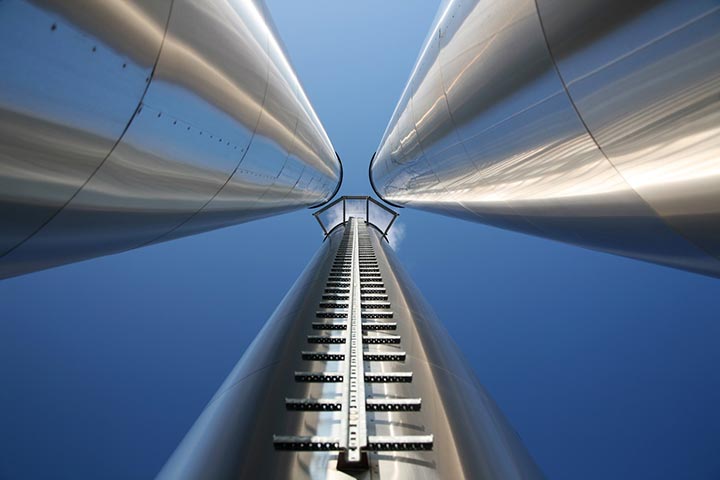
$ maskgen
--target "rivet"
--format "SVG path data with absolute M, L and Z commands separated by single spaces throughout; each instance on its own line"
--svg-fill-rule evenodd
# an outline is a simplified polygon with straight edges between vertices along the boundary
M 54 22 L 51 26 L 51 31 L 55 31 L 57 28 L 57 26 Z

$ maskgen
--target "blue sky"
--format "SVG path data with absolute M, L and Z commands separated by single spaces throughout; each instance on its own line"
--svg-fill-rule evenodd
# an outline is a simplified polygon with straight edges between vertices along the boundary
M 713 479 L 720 478 L 720 408 L 720 321 L 720 280 L 713 279 L 404 208 L 399 221 L 406 233 L 397 253 L 548 477 L 555 479 Z M 150 478 L 155 475 L 320 244 L 321 232 L 307 210 L 0 282 L 0 479 Z M 345 165 L 344 194 L 370 194 L 367 165 L 403 88 L 438 4 L 434 1 L 402 0 L 361 2 L 270 0 L 269 5 L 297 72 Z

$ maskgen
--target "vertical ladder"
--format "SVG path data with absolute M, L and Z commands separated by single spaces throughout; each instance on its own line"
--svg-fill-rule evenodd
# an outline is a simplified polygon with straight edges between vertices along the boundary
M 432 450 L 434 435 L 384 436 L 367 435 L 367 412 L 398 411 L 420 411 L 422 402 L 420 398 L 379 399 L 366 397 L 364 383 L 412 382 L 412 372 L 389 372 L 375 373 L 365 370 L 365 363 L 405 361 L 406 352 L 374 350 L 369 345 L 400 344 L 402 337 L 385 332 L 397 330 L 397 322 L 384 320 L 393 318 L 391 307 L 366 225 L 353 216 L 349 221 L 332 265 L 316 317 L 331 321 L 313 321 L 312 326 L 314 330 L 343 332 L 338 334 L 307 335 L 309 344 L 343 344 L 342 352 L 302 351 L 302 360 L 317 361 L 343 361 L 341 372 L 295 372 L 295 380 L 299 382 L 334 382 L 343 384 L 341 401 L 322 399 L 286 399 L 286 409 L 296 411 L 317 411 L 340 412 L 342 435 L 338 438 L 311 436 L 292 436 L 274 435 L 273 442 L 276 450 L 307 451 L 339 451 L 338 470 L 360 470 L 368 468 L 367 451 Z
M 343 424 L 346 438 L 345 445 L 346 449 L 340 455 L 340 464 L 363 466 L 367 465 L 367 455 L 360 450 L 367 448 L 367 421 L 365 411 L 365 388 L 362 335 L 361 301 L 360 296 L 361 286 L 360 281 L 358 219 L 351 217 L 350 231 L 351 237 L 351 269 L 348 340 L 348 359 L 345 363 L 345 369 L 348 380 L 343 391 L 343 411 L 347 413 L 343 417 Z

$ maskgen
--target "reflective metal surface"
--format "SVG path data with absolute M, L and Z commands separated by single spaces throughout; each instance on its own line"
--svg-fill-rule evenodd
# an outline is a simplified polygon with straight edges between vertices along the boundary
M 263 4 L 249 1 L 130 0 L 66 2 L 55 0 L 7 0 L 0 2 L 0 158 L 0 278 L 114 252 L 326 202 L 335 194 L 341 177 L 341 164 L 288 60 Z
M 673 1 L 643 0 L 631 2 L 616 0 L 453 0 L 443 5 L 371 164 L 370 179 L 379 196 L 393 204 L 424 209 L 590 248 L 720 277 L 720 36 L 720 5 L 714 0 Z
M 392 322 L 397 328 L 392 334 L 403 339 L 401 345 L 367 345 L 365 353 L 378 350 L 407 354 L 404 361 L 365 361 L 365 372 L 385 375 L 412 372 L 412 383 L 365 383 L 366 393 L 377 401 L 421 398 L 421 411 L 373 411 L 368 413 L 368 435 L 391 436 L 402 442 L 403 438 L 433 435 L 433 451 L 409 451 L 368 453 L 370 470 L 351 475 L 337 469 L 338 452 L 320 451 L 280 451 L 273 449 L 274 434 L 331 437 L 342 428 L 342 411 L 286 411 L 285 399 L 340 399 L 342 383 L 309 383 L 295 381 L 294 372 L 342 372 L 343 361 L 302 360 L 301 351 L 339 353 L 342 346 L 308 344 L 309 337 L 320 333 L 313 325 L 321 298 L 347 226 L 343 225 L 330 232 L 323 245 L 215 395 L 159 475 L 159 479 L 255 478 L 292 479 L 323 478 L 450 479 L 532 479 L 543 477 L 517 435 L 477 379 L 456 346 L 404 271 L 379 229 L 367 227 L 360 232 L 369 236 L 393 314 Z
M 376 200 L 368 196 L 342 196 L 313 214 L 326 236 L 335 228 L 345 224 L 351 216 L 363 221 L 372 227 L 376 228 L 387 241 L 387 233 L 392 226 L 399 215 Z

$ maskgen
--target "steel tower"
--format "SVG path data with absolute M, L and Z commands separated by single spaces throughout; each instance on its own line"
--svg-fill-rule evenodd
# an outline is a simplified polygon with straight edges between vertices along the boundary
M 715 0 L 451 0 L 444 1 L 370 166 L 370 178 L 379 197 L 393 204 L 419 208 L 590 248 L 720 277 L 720 7 Z
M 0 192 L 0 278 L 121 251 L 327 202 L 340 187 L 342 166 L 289 61 L 262 1 L 186 0 L 99 0 L 95 1 L 9 0 L 0 2 Z
M 158 476 L 162 479 L 254 478 L 351 478 L 530 479 L 543 477 L 512 428 L 481 385 L 449 336 L 409 278 L 386 240 L 396 214 L 368 197 L 344 197 L 315 214 L 326 236 L 322 246 L 213 398 Z

